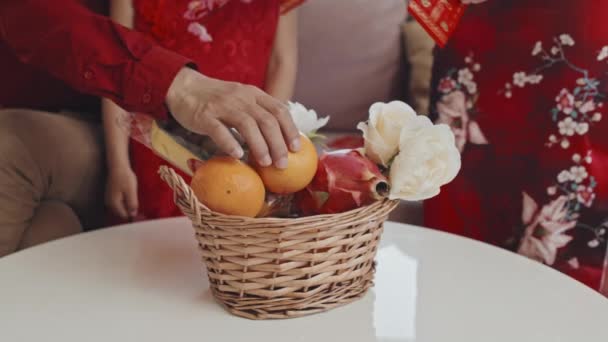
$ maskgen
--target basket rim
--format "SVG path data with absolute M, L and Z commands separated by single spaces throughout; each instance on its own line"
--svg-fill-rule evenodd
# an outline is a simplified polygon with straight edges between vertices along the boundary
M 377 206 L 379 207 L 389 203 L 400 202 L 397 200 L 391 200 L 387 198 L 378 200 L 370 204 L 344 212 L 331 214 L 320 214 L 290 218 L 268 217 L 250 217 L 235 215 L 229 215 L 212 211 L 196 199 L 196 204 L 216 217 L 230 219 L 236 219 L 244 221 L 254 221 L 257 223 L 262 223 L 266 222 L 271 223 L 280 223 L 284 222 L 299 223 L 303 221 L 315 220 L 332 219 L 334 220 L 343 216 L 350 216 Z
M 276 225 L 283 224 L 288 222 L 292 225 L 296 225 L 302 223 L 309 223 L 312 221 L 320 221 L 330 219 L 334 221 L 343 217 L 352 219 L 353 216 L 357 216 L 366 211 L 376 208 L 380 208 L 384 206 L 395 206 L 401 201 L 388 198 L 377 200 L 367 205 L 344 212 L 331 214 L 322 214 L 290 218 L 266 217 L 249 217 L 237 215 L 229 215 L 213 211 L 200 202 L 196 196 L 192 196 L 191 203 L 210 214 L 212 217 L 224 219 L 236 222 L 250 222 L 258 224 L 263 224 L 263 223 Z M 159 173 L 169 177 L 176 178 L 180 186 L 186 188 L 180 191 L 193 194 L 193 190 L 191 189 L 190 185 L 185 182 L 181 176 L 177 174 L 171 166 L 164 165 L 159 168 Z M 175 194 L 178 189 L 173 189 Z

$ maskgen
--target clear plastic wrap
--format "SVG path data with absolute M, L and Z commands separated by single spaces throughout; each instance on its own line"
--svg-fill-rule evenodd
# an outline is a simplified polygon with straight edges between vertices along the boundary
M 128 130 L 130 137 L 148 148 L 171 165 L 189 175 L 193 175 L 199 165 L 210 158 L 221 153 L 216 144 L 208 137 L 189 132 L 175 123 L 159 123 L 151 117 L 143 114 L 132 113 L 125 117 L 124 122 L 119 123 L 124 129 Z M 263 217 L 292 217 L 294 212 L 292 204 L 293 196 L 284 196 L 271 193 L 267 193 L 264 208 L 258 216 Z

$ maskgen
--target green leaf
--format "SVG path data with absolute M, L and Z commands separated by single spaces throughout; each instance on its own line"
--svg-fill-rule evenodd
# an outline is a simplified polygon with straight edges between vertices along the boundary
M 576 119 L 578 116 L 578 112 L 574 110 L 573 110 L 570 115 L 571 115 L 572 118 Z
M 580 93 L 581 89 L 580 87 L 576 87 L 574 90 L 573 95 L 576 96 Z

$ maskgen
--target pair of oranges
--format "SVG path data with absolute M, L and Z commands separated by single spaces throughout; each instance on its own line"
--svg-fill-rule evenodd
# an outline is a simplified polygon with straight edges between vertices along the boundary
M 273 166 L 262 167 L 254 163 L 253 167 L 239 160 L 229 157 L 215 157 L 203 163 L 196 171 L 192 179 L 191 186 L 199 201 L 213 211 L 223 214 L 250 217 L 254 217 L 258 215 L 264 206 L 265 202 L 266 189 L 274 194 L 291 194 L 304 189 L 313 179 L 317 169 L 318 157 L 314 144 L 305 136 L 301 135 L 301 151 L 288 153 L 288 169 L 278 169 Z

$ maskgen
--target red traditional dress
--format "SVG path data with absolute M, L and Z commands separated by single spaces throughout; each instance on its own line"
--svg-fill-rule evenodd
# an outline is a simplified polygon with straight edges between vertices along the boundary
M 266 71 L 272 49 L 279 16 L 303 1 L 294 0 L 200 0 L 196 1 L 184 0 L 134 0 L 135 18 L 135 29 L 148 34 L 163 46 L 193 60 L 203 74 L 214 78 L 254 85 L 264 89 Z M 132 167 L 138 178 L 139 214 L 145 219 L 151 219 L 182 215 L 173 202 L 173 192 L 162 182 L 157 173 L 160 166 L 167 163 L 134 140 L 131 144 L 131 155 Z
M 557 269 L 608 295 L 605 265 L 608 231 L 608 114 L 606 110 L 608 98 L 608 1 L 602 0 L 490 0 L 482 5 L 471 6 L 447 47 L 436 54 L 433 104 L 437 121 L 451 123 L 463 154 L 463 169 L 454 182 L 443 188 L 439 196 L 425 203 L 425 221 L 428 226 L 474 238 L 507 248 Z

